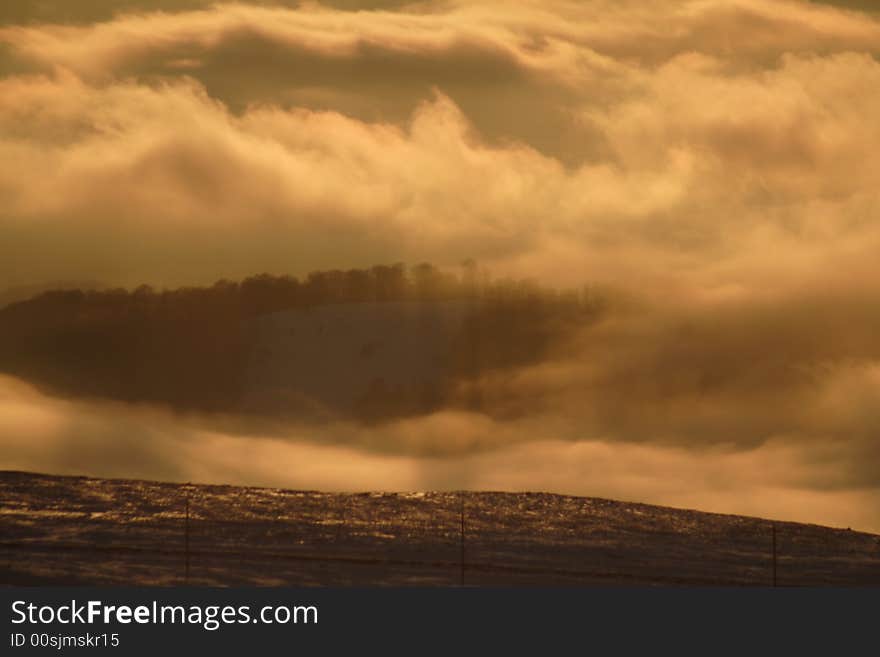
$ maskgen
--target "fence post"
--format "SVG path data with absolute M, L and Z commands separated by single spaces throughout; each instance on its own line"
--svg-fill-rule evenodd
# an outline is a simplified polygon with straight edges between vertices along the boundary
M 334 538 L 334 543 L 339 543 L 341 533 L 346 522 L 346 509 L 348 501 L 347 497 L 343 496 L 340 504 L 341 508 L 339 520 Z
M 460 586 L 464 586 L 465 582 L 465 531 L 464 508 L 464 491 L 460 491 L 460 496 Z
M 777 587 L 777 534 L 776 525 L 774 522 L 772 525 L 772 573 L 773 587 Z
M 187 586 L 189 581 L 190 559 L 189 547 L 190 539 L 190 529 L 189 525 L 190 507 L 190 493 L 189 482 L 186 486 L 185 505 L 185 583 Z

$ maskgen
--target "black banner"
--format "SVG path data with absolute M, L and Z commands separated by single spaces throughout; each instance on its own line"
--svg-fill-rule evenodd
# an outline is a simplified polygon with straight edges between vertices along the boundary
M 274 588 L 198 589 L 77 587 L 73 588 L 2 588 L 4 655 L 73 651 L 124 655 L 285 653 L 332 654 L 366 651 L 370 654 L 471 653 L 476 649 L 518 653 L 640 654 L 671 650 L 708 654 L 727 651 L 794 654 L 796 650 L 826 650 L 835 655 L 877 646 L 876 619 L 880 589 L 659 589 L 613 588 L 565 589 L 332 589 Z

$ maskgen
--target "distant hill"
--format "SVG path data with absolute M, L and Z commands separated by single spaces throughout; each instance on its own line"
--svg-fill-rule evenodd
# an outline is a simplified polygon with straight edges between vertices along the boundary
M 486 373 L 538 362 L 561 350 L 572 332 L 602 316 L 608 300 L 590 290 L 559 292 L 522 281 L 490 281 L 471 266 L 457 276 L 425 264 L 407 269 L 403 265 L 379 266 L 364 270 L 314 272 L 302 280 L 285 276 L 259 275 L 240 282 L 220 281 L 210 287 L 155 291 L 151 288 L 48 291 L 0 309 L 0 371 L 25 379 L 57 394 L 160 403 L 188 410 L 354 416 L 372 420 L 421 413 L 449 404 L 479 405 L 479 398 L 453 399 L 452 392 L 458 382 L 477 379 Z

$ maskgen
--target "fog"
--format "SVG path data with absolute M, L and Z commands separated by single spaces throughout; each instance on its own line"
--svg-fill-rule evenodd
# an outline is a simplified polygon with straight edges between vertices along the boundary
M 19 382 L 4 377 L 0 391 L 0 424 L 4 468 L 71 474 L 276 486 L 339 491 L 468 489 L 481 490 L 535 490 L 608 497 L 730 513 L 740 513 L 880 531 L 880 497 L 876 487 L 814 486 L 817 481 L 837 478 L 837 455 L 811 451 L 780 440 L 741 451 L 721 446 L 703 450 L 611 443 L 595 440 L 569 442 L 551 439 L 552 433 L 536 426 L 507 426 L 484 421 L 481 428 L 486 433 L 511 439 L 505 447 L 492 450 L 465 451 L 439 458 L 383 453 L 327 441 L 315 432 L 292 431 L 288 438 L 219 431 L 211 422 L 178 418 L 160 410 L 50 399 Z M 457 429 L 457 422 L 472 424 L 467 418 L 428 417 L 397 428 L 395 433 L 413 440 Z

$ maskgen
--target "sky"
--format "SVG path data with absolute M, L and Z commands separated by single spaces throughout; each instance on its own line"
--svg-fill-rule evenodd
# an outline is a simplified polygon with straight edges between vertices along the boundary
M 201 284 L 263 272 L 301 275 L 311 270 L 426 261 L 450 268 L 470 257 L 496 274 L 529 277 L 553 286 L 605 285 L 639 298 L 638 308 L 585 331 L 566 358 L 540 364 L 490 384 L 497 395 L 530 411 L 516 422 L 446 412 L 377 431 L 349 426 L 261 434 L 214 418 L 179 418 L 160 409 L 124 408 L 93 401 L 53 399 L 11 378 L 0 383 L 6 433 L 3 465 L 35 469 L 331 488 L 472 487 L 547 489 L 880 529 L 880 314 L 875 256 L 880 248 L 880 18 L 870 2 L 777 0 L 553 0 L 509 2 L 205 2 L 200 0 L 54 1 L 0 6 L 0 290 L 66 281 L 156 287 Z M 131 442 L 112 428 L 125 425 L 154 457 L 135 464 L 127 456 L 81 461 L 71 454 L 84 442 L 110 454 Z M 309 472 L 278 471 L 287 460 L 315 464 Z M 92 416 L 104 424 L 83 438 Z M 241 449 L 256 455 L 241 466 Z

